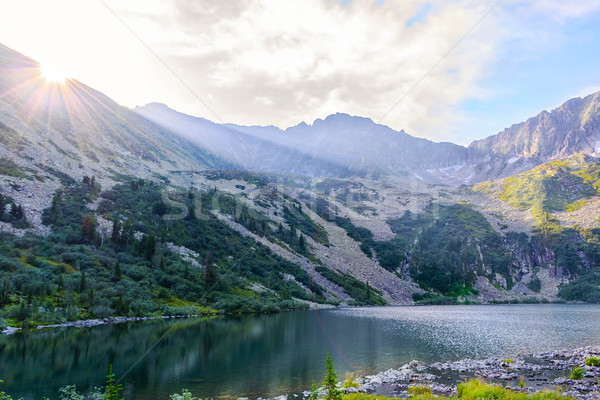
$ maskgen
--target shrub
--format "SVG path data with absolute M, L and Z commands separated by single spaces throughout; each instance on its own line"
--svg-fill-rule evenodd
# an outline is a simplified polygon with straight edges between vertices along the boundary
M 585 372 L 584 368 L 580 367 L 575 367 L 572 371 L 570 375 L 570 379 L 577 380 L 579 380 L 583 378 Z
M 593 357 L 588 357 L 585 362 L 585 365 L 588 366 L 600 367 L 600 358 L 598 358 L 591 356 Z M 1 325 L 1 321 L 0 323 Z
M 346 380 L 342 385 L 343 388 L 357 388 L 360 386 L 359 383 L 354 380 L 353 377 L 350 377 L 346 379 Z

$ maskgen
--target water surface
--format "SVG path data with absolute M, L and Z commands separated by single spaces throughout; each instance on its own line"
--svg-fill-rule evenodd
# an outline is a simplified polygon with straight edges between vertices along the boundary
M 112 364 L 124 387 L 126 399 L 168 399 L 169 395 L 186 388 L 199 398 L 272 396 L 288 393 L 297 393 L 310 387 L 312 379 L 322 381 L 325 354 L 330 351 L 341 379 L 346 373 L 369 374 L 400 366 L 414 359 L 430 362 L 493 356 L 507 357 L 517 354 L 600 344 L 600 305 L 495 305 L 491 306 L 451 306 L 354 308 L 318 311 L 303 311 L 232 318 L 154 320 L 85 328 L 65 328 L 29 331 L 0 337 L 0 378 L 6 382 L 0 388 L 17 397 L 23 396 L 28 399 L 58 398 L 58 388 L 73 383 L 83 392 L 103 384 L 108 365 Z

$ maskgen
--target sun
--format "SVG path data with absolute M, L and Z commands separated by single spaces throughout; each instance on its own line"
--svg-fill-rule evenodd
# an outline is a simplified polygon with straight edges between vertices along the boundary
M 53 65 L 49 64 L 43 64 L 39 66 L 41 74 L 47 82 L 52 83 L 64 84 L 69 77 L 63 70 Z

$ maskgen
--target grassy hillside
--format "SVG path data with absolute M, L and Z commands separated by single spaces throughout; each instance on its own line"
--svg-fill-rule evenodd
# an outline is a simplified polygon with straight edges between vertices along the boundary
M 473 186 L 474 191 L 494 194 L 500 199 L 507 202 L 514 207 L 524 210 L 532 209 L 532 212 L 572 211 L 582 206 L 589 197 L 597 195 L 600 188 L 600 161 L 590 156 L 578 154 L 563 160 L 552 161 L 541 165 L 531 170 L 506 178 L 501 185 L 495 182 L 486 182 Z

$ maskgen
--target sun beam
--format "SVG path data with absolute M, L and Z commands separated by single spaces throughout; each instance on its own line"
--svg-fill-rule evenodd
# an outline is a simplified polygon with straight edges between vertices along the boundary
M 41 74 L 47 82 L 52 83 L 64 84 L 69 77 L 64 71 L 57 67 L 53 65 L 47 64 L 41 64 L 40 69 Z

